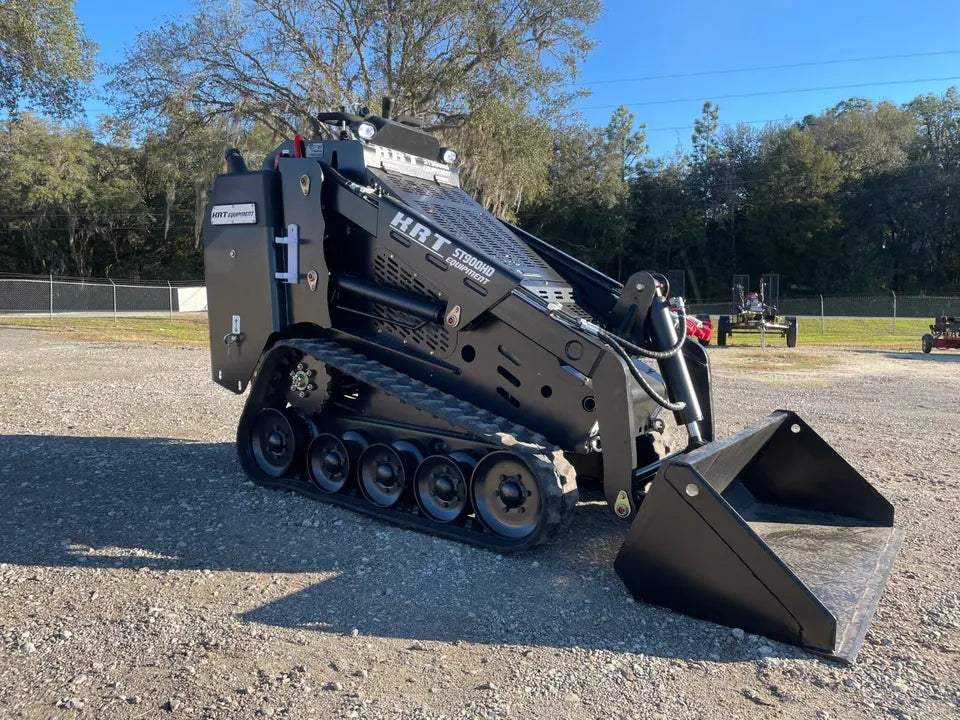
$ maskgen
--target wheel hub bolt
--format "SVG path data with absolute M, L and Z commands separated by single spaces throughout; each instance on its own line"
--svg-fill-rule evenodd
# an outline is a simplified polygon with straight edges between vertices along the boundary
M 267 437 L 267 446 L 270 451 L 276 454 L 281 454 L 285 448 L 285 443 L 283 435 L 281 433 L 274 431 Z
M 523 490 L 520 484 L 514 480 L 508 480 L 501 485 L 499 491 L 499 495 L 501 500 L 507 508 L 514 508 L 518 507 L 522 504 L 524 496 Z
M 434 493 L 437 498 L 445 502 L 450 502 L 456 497 L 457 491 L 457 486 L 453 478 L 446 474 L 440 474 L 435 477 L 434 482 Z
M 378 484 L 387 487 L 393 487 L 396 483 L 396 474 L 392 466 L 384 462 L 377 464 L 376 473 L 376 479 Z
M 331 450 L 324 456 L 323 463 L 324 469 L 331 474 L 338 474 L 343 468 L 343 460 L 339 453 L 335 450 Z

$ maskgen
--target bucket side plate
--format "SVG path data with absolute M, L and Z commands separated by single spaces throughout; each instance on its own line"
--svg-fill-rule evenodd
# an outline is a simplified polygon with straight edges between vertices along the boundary
M 659 470 L 615 562 L 617 572 L 636 598 L 730 626 L 740 628 L 848 661 L 855 657 L 887 580 L 903 534 L 892 525 L 893 509 L 862 477 L 793 413 L 780 411 L 731 439 L 709 444 L 690 453 L 667 461 Z

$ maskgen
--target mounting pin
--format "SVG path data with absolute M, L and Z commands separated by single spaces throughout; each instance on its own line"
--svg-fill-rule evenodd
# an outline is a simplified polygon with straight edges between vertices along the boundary
M 445 318 L 445 324 L 447 327 L 454 328 L 458 326 L 460 322 L 461 310 L 461 305 L 455 305 L 447 314 Z

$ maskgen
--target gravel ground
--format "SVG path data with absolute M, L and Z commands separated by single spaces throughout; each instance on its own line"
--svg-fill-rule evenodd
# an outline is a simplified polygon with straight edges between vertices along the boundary
M 953 449 L 959 446 L 957 373 L 960 354 L 841 353 L 837 364 L 818 370 L 749 373 L 736 369 L 739 350 L 714 351 L 719 434 L 725 436 L 780 406 L 795 408 L 896 505 L 906 540 L 856 665 L 846 666 L 812 657 L 793 647 L 632 602 L 611 567 L 625 528 L 598 502 L 582 502 L 571 525 L 546 548 L 516 557 L 503 557 L 398 529 L 293 495 L 261 490 L 242 480 L 231 441 L 242 400 L 210 382 L 206 351 L 62 341 L 24 330 L 0 331 L 0 718 L 290 717 L 345 718 L 943 718 L 960 716 L 960 481 Z

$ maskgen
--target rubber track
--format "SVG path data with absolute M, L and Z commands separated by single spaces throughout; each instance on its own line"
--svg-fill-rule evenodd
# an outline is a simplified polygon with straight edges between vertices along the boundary
M 281 340 L 268 353 L 282 352 L 285 347 L 307 355 L 327 366 L 428 413 L 439 420 L 488 445 L 511 451 L 523 457 L 536 477 L 541 494 L 543 520 L 531 535 L 518 539 L 503 538 L 488 531 L 472 530 L 468 527 L 433 522 L 426 517 L 382 508 L 346 495 L 321 493 L 303 481 L 255 479 L 262 485 L 290 489 L 370 515 L 429 533 L 504 552 L 522 550 L 545 542 L 553 531 L 569 516 L 578 499 L 574 470 L 565 459 L 561 448 L 551 444 L 542 435 L 429 385 L 332 341 L 330 340 Z M 257 380 L 269 381 L 268 374 L 263 374 Z M 245 415 L 255 408 L 245 408 Z

